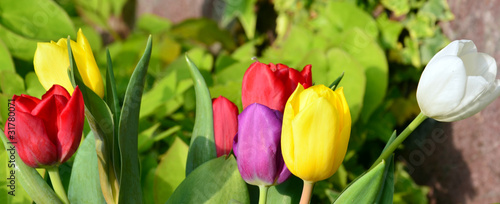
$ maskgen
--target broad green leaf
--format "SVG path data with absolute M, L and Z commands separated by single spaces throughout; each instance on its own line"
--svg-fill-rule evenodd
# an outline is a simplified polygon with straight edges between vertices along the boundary
M 254 61 L 250 60 L 248 60 L 236 63 L 234 63 L 224 69 L 220 70 L 219 69 L 215 75 L 215 79 L 218 84 L 226 84 L 229 82 L 241 82 L 243 78 L 244 74 L 249 67 Z
M 341 2 L 331 1 L 325 9 L 323 14 L 327 16 L 332 24 L 331 26 L 335 26 L 338 29 L 344 31 L 344 32 L 354 28 L 357 28 L 361 30 L 365 33 L 372 39 L 376 39 L 378 36 L 378 31 L 376 23 L 372 17 L 367 13 L 361 9 L 352 4 L 345 2 Z
M 138 138 L 138 152 L 144 152 L 150 149 L 154 142 L 153 137 L 154 132 L 156 131 L 161 124 L 160 123 L 156 123 L 147 129 L 139 133 Z
M 211 160 L 201 165 L 189 174 L 177 188 L 167 202 L 167 204 L 174 203 L 198 204 L 205 203 L 226 203 L 230 202 L 249 203 L 249 197 L 246 184 L 241 177 L 234 156 L 230 156 L 229 158 L 220 157 Z
M 254 0 L 249 0 L 245 1 L 225 1 L 226 5 L 225 6 L 224 13 L 222 17 L 222 25 L 227 26 L 235 17 L 238 18 L 246 34 L 249 39 L 253 39 L 255 34 L 256 26 L 257 15 L 254 9 L 255 3 L 258 1 Z
M 34 40 L 15 33 L 9 30 L 0 24 L 0 39 L 4 40 L 5 45 L 9 50 L 13 57 L 16 57 L 23 60 L 28 61 L 32 61 L 34 56 L 35 51 L 37 47 L 37 40 Z M 3 1 L 1 2 L 5 2 L 7 1 Z
M 171 28 L 171 32 L 174 36 L 186 39 L 193 40 L 203 43 L 207 45 L 211 45 L 216 42 L 222 43 L 223 48 L 229 50 L 233 50 L 236 46 L 234 41 L 229 32 L 229 31 L 220 29 L 215 21 L 208 19 L 200 18 L 202 19 L 189 19 L 182 22 L 176 25 Z
M 344 92 L 350 111 L 353 124 L 358 118 L 361 112 L 363 105 L 363 99 L 365 95 L 366 79 L 365 72 L 362 65 L 358 62 L 356 58 L 342 50 L 337 48 L 333 48 L 327 52 L 326 57 L 328 61 L 328 66 L 329 71 L 325 74 L 331 82 L 333 80 L 343 72 L 345 72 L 344 78 L 340 81 L 339 87 L 344 87 Z
M 436 20 L 445 21 L 449 21 L 454 19 L 454 16 L 450 9 L 448 4 L 446 0 L 428 0 L 422 8 L 422 11 L 431 13 L 438 19 Z
M 79 147 L 74 160 L 72 168 L 70 181 L 68 191 L 68 198 L 71 203 L 92 203 L 96 204 L 101 203 L 106 203 L 102 193 L 101 188 L 99 176 L 98 164 L 98 160 L 95 149 L 95 140 L 93 135 L 91 131 Z
M 186 176 L 190 174 L 195 169 L 202 164 L 216 157 L 216 154 L 214 138 L 213 121 L 212 102 L 209 91 L 204 79 L 196 66 L 187 55 L 185 57 L 194 83 L 194 87 L 196 94 L 196 110 L 195 123 L 194 125 L 190 143 L 186 166 Z
M 409 19 L 407 25 L 406 23 L 406 27 L 408 30 L 412 39 L 416 39 L 423 38 L 432 37 L 437 28 L 435 25 L 436 21 L 435 17 L 432 15 L 428 15 L 430 14 L 420 11 L 415 15 L 413 15 L 409 16 Z
M 242 102 L 241 98 L 242 82 L 240 81 L 238 82 L 232 81 L 229 82 L 223 85 L 217 85 L 209 88 L 209 90 L 213 98 L 216 98 L 220 96 L 223 96 L 232 102 L 238 107 L 240 112 L 242 111 Z
M 2 70 L 4 71 L 0 71 L 0 86 L 2 93 L 10 95 L 17 94 L 15 95 L 20 95 L 20 94 L 25 92 L 25 88 L 23 79 L 14 71 L 8 70 Z
M 148 13 L 141 15 L 137 22 L 137 27 L 145 32 L 153 34 L 156 34 L 167 31 L 172 26 L 172 22 L 165 18 L 163 18 L 153 14 L 146 14 Z
M 140 178 L 140 170 L 138 154 L 138 130 L 140 106 L 142 95 L 144 88 L 145 79 L 151 54 L 152 44 L 152 39 L 150 35 L 143 56 L 137 65 L 130 79 L 125 96 L 120 118 L 118 135 L 119 139 L 119 146 L 121 158 L 121 166 L 120 183 L 119 202 L 136 203 L 140 203 L 142 200 L 142 194 Z
M 303 59 L 306 54 L 311 50 L 311 40 L 315 35 L 308 29 L 302 26 L 292 26 L 289 32 L 287 37 L 281 42 L 275 42 L 275 44 L 279 45 L 279 48 L 276 46 L 266 49 L 262 58 L 259 58 L 259 61 L 264 62 L 282 63 L 292 67 L 296 65 L 300 59 Z M 312 72 L 315 73 L 314 66 L 317 63 L 309 62 L 305 63 L 309 64 L 313 63 L 313 68 Z M 314 75 L 313 78 L 314 81 Z
M 32 201 L 30 197 L 19 183 L 19 176 L 16 171 L 14 175 L 15 179 L 14 180 L 10 179 L 11 175 L 11 171 L 15 171 L 14 166 L 15 158 L 15 154 L 11 154 L 11 150 L 7 151 L 5 150 L 10 148 L 4 148 L 3 141 L 0 145 L 0 165 L 2 165 L 0 168 L 0 176 L 7 179 L 0 179 L 0 184 L 3 188 L 0 188 L 0 200 L 6 203 L 20 204 L 27 203 L 31 203 Z M 10 195 L 9 192 L 13 192 Z
M 75 29 L 71 20 L 64 10 L 55 2 L 50 0 L 18 0 L 14 1 L 0 1 L 0 8 L 3 10 L 0 13 L 0 24 L 7 29 L 17 34 L 30 39 L 35 39 L 43 41 L 56 40 L 67 37 L 67 36 L 76 34 Z
M 410 9 L 409 0 L 382 0 L 381 3 L 388 9 L 394 12 L 395 15 L 398 16 L 404 15 L 408 13 Z
M 343 33 L 343 39 L 341 47 L 364 67 L 366 78 L 366 85 L 365 94 L 363 102 L 363 106 L 361 112 L 361 119 L 365 122 L 367 121 L 372 113 L 383 100 L 385 96 L 388 83 L 388 65 L 384 51 L 380 47 L 369 35 L 359 28 L 355 28 Z
M 386 13 L 383 13 L 376 19 L 378 27 L 381 32 L 381 45 L 385 48 L 395 49 L 397 47 L 398 43 L 398 39 L 404 27 L 400 22 L 394 21 L 393 21 L 388 18 Z
M 376 166 L 365 174 L 360 177 L 354 181 L 350 186 L 345 189 L 335 201 L 334 203 L 340 203 L 338 204 L 347 203 L 374 203 L 379 191 L 380 186 L 383 182 L 384 177 L 384 173 L 386 165 L 384 160 Z
M 289 179 L 288 179 L 284 182 L 280 184 L 275 186 L 271 186 L 268 190 L 267 201 L 267 203 L 286 204 L 290 204 L 299 203 L 302 191 L 303 185 L 303 181 L 299 178 L 293 175 L 291 175 Z
M 256 56 L 257 51 L 255 47 L 255 43 L 254 41 L 250 41 L 238 47 L 231 55 L 231 57 L 240 61 L 243 61 L 248 60 L 255 56 Z
M 28 194 L 34 202 L 39 203 L 62 203 L 54 192 L 40 175 L 35 168 L 31 168 L 24 163 L 15 151 L 15 157 L 14 170 L 16 179 Z M 8 140 L 3 131 L 0 131 L 0 137 L 7 152 L 9 153 L 10 149 L 14 147 Z M 18 183 L 15 184 L 18 185 Z
M 15 71 L 14 63 L 13 62 L 12 58 L 8 49 L 0 38 L 0 70 L 6 70 Z
M 188 151 L 189 147 L 180 139 L 176 137 L 173 144 L 169 148 L 167 152 L 162 156 L 155 173 L 154 191 L 155 203 L 165 203 L 179 185 L 184 180 L 185 176 L 185 169 Z
M 70 77 L 74 83 L 73 86 L 78 85 L 82 93 L 85 105 L 85 115 L 95 138 L 95 144 L 97 156 L 99 161 L 98 165 L 101 187 L 104 197 L 108 203 L 114 203 L 114 194 L 118 192 L 118 184 L 119 180 L 116 176 L 112 158 L 113 148 L 112 150 L 113 139 L 115 132 L 113 116 L 111 111 L 105 102 L 95 93 L 84 84 L 74 60 L 70 45 L 71 44 L 67 42 L 70 65 Z
M 40 83 L 38 79 L 38 78 L 34 72 L 30 72 L 25 76 L 26 90 L 27 94 L 34 97 L 41 98 L 42 95 L 45 94 L 46 91 Z
M 177 76 L 176 71 L 168 73 L 168 75 L 157 81 L 153 88 L 151 90 L 144 94 L 140 109 L 141 109 L 140 114 L 140 118 L 148 116 L 155 113 L 156 109 L 172 98 L 177 94 L 175 93 L 177 85 Z
M 432 38 L 427 38 L 423 39 L 421 44 L 420 47 L 420 51 L 421 61 L 423 65 L 427 64 L 434 55 L 443 48 L 450 43 L 450 40 L 440 31 L 442 30 L 437 30 Z
M 111 15 L 112 3 L 111 1 L 95 0 L 75 0 L 75 6 L 81 13 L 80 15 L 104 28 L 108 28 L 107 21 Z

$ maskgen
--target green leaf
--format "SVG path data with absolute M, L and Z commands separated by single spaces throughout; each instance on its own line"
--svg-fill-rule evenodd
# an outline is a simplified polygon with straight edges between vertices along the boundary
M 205 203 L 226 203 L 230 202 L 249 203 L 249 197 L 247 187 L 240 174 L 234 156 L 231 156 L 227 159 L 221 157 L 213 159 L 203 164 L 190 173 L 177 188 L 167 202 L 167 204 L 174 203 L 198 204 Z M 196 195 L 194 196 L 186 196 L 188 195 Z
M 389 165 L 386 166 L 384 170 L 384 175 L 383 182 L 378 193 L 375 204 L 376 203 L 384 204 L 387 203 L 393 203 L 394 187 L 394 156 L 392 155 L 385 160 L 389 162 Z
M 79 147 L 75 157 L 72 168 L 70 181 L 68 191 L 68 198 L 71 203 L 106 203 L 102 193 L 101 188 L 99 177 L 98 163 L 98 159 L 95 151 L 96 147 L 94 137 L 92 133 L 89 133 L 85 139 Z
M 95 138 L 96 144 L 95 144 L 98 160 L 99 174 L 103 195 L 108 203 L 114 203 L 114 197 L 113 193 L 118 191 L 117 186 L 118 182 L 112 160 L 112 150 L 113 138 L 115 133 L 113 116 L 111 111 L 105 102 L 95 93 L 84 84 L 74 60 L 70 45 L 71 44 L 67 42 L 70 65 L 70 72 L 73 77 L 70 77 L 74 82 L 73 86 L 78 85 L 82 93 L 86 109 L 85 113 L 87 120 Z
M 387 15 L 386 13 L 383 13 L 376 19 L 378 27 L 381 32 L 381 45 L 386 48 L 390 48 L 393 49 L 397 48 L 399 37 L 404 27 L 400 22 L 390 20 Z
M 34 202 L 39 203 L 62 203 L 54 192 L 40 175 L 35 168 L 31 168 L 24 163 L 15 151 L 15 157 L 14 170 L 16 179 L 22 186 Z M 8 140 L 3 131 L 0 131 L 0 137 L 7 152 L 10 154 L 11 149 L 15 147 Z
M 293 175 L 291 175 L 289 179 L 288 179 L 284 182 L 280 184 L 275 186 L 271 186 L 268 190 L 267 199 L 267 203 L 275 203 L 288 204 L 299 203 L 303 186 L 303 181 L 299 178 Z
M 380 47 L 377 42 L 370 38 L 369 34 L 358 28 L 355 28 L 343 33 L 343 35 L 341 47 L 364 67 L 366 78 L 366 83 L 365 94 L 363 102 L 363 106 L 361 112 L 361 118 L 365 122 L 367 121 L 372 113 L 383 100 L 385 96 L 388 83 L 388 65 L 384 51 Z
M 142 57 L 132 75 L 129 82 L 125 96 L 119 124 L 119 146 L 121 158 L 121 166 L 127 168 L 121 168 L 119 202 L 134 203 L 140 203 L 142 200 L 142 196 L 140 171 L 138 153 L 138 130 L 140 106 L 142 95 L 144 88 L 145 79 L 151 54 L 152 44 L 151 35 L 148 40 L 146 48 Z
M 258 2 L 255 0 L 249 0 L 245 1 L 225 1 L 226 5 L 225 6 L 224 13 L 222 17 L 222 24 L 225 28 L 236 16 L 238 18 L 246 34 L 249 39 L 253 39 L 255 34 L 257 18 L 257 14 L 254 10 L 255 3 Z
M 141 103 L 140 112 L 140 118 L 142 118 L 155 113 L 156 109 L 162 105 L 167 101 L 172 99 L 176 95 L 175 93 L 177 85 L 177 76 L 176 71 L 172 71 L 166 76 L 157 81 L 155 85 L 151 90 L 144 94 L 143 99 L 143 103 Z
M 395 15 L 398 16 L 404 15 L 408 13 L 410 9 L 409 0 L 382 0 L 381 3 L 388 9 L 394 12 Z
M 30 72 L 25 76 L 26 90 L 26 91 L 28 95 L 40 98 L 46 91 L 40 83 L 38 79 L 38 78 L 34 72 Z
M 383 161 L 366 173 L 357 179 L 343 192 L 341 194 L 335 201 L 334 203 L 375 203 L 379 190 L 379 189 L 383 182 L 386 164 L 385 161 Z
M 2 93 L 10 95 L 24 93 L 25 91 L 24 82 L 22 78 L 14 71 L 8 70 L 2 70 L 4 71 L 0 71 L 0 86 Z
M 108 48 L 106 51 L 107 60 L 106 83 L 106 102 L 111 111 L 112 115 L 113 115 L 114 127 L 113 126 L 114 132 L 111 147 L 110 147 L 112 152 L 111 155 L 116 178 L 120 178 L 121 169 L 120 152 L 119 146 L 118 130 L 119 126 L 117 121 L 119 121 L 120 115 L 120 108 L 118 96 L 116 88 L 116 84 L 113 70 L 113 66 L 110 54 Z
M 15 155 L 10 154 L 10 151 L 6 151 L 7 148 L 5 148 L 3 142 L 0 145 L 0 165 L 3 165 L 0 168 L 0 176 L 7 179 L 0 179 L 0 184 L 3 188 L 0 188 L 0 200 L 6 203 L 20 204 L 27 203 L 32 203 L 32 200 L 23 188 L 19 183 L 19 175 L 15 174 L 16 179 L 14 180 L 8 179 L 11 175 L 11 170 L 15 170 L 12 165 L 11 161 L 15 161 Z M 14 195 L 8 194 L 13 191 Z M 17 182 L 14 184 L 10 182 Z
M 64 38 L 68 36 L 68 34 L 75 34 L 75 29 L 71 20 L 64 10 L 55 2 L 50 0 L 17 0 L 15 1 L 0 1 L 0 7 L 2 11 L 0 14 L 0 24 L 7 29 L 13 32 L 29 39 L 34 39 L 46 41 L 53 40 L 57 40 L 60 38 Z
M 334 26 L 338 29 L 343 31 L 347 31 L 351 29 L 356 28 L 361 29 L 365 33 L 372 39 L 376 39 L 378 36 L 378 31 L 376 23 L 372 17 L 367 13 L 361 9 L 352 4 L 345 2 L 341 2 L 331 1 L 326 8 L 324 15 L 326 15 L 332 24 L 329 26 Z
M 173 144 L 169 148 L 165 154 L 161 156 L 161 159 L 155 172 L 154 193 L 155 199 L 155 203 L 165 203 L 172 194 L 177 187 L 181 184 L 185 177 L 185 169 L 188 151 L 189 147 L 180 139 L 176 137 Z
M 14 63 L 13 62 L 12 58 L 8 49 L 1 39 L 0 37 L 0 70 L 6 70 L 15 71 Z
M 326 75 L 330 81 L 338 77 L 341 73 L 345 73 L 345 75 L 341 82 L 340 81 L 339 87 L 344 87 L 344 92 L 351 114 L 352 122 L 356 122 L 362 110 L 363 104 L 363 97 L 365 96 L 366 80 L 365 71 L 362 65 L 358 62 L 356 58 L 342 50 L 337 48 L 333 48 L 328 51 L 326 55 L 326 58 L 328 61 L 327 69 L 329 69 Z
M 232 50 L 236 47 L 235 43 L 229 31 L 220 29 L 216 22 L 212 20 L 208 19 L 200 18 L 202 19 L 189 19 L 182 22 L 176 25 L 171 28 L 171 33 L 177 37 L 191 40 L 195 40 L 210 46 L 211 45 L 216 42 L 221 42 L 224 49 Z
M 12 55 L 13 56 L 26 61 L 32 61 L 34 56 L 35 51 L 37 47 L 37 40 L 30 39 L 23 36 L 15 33 L 9 30 L 0 24 L 0 39 L 4 40 L 5 45 L 9 50 Z M 4 2 L 6 1 L 1 1 Z
M 137 22 L 137 27 L 147 33 L 156 34 L 167 31 L 172 26 L 172 22 L 165 18 L 160 17 L 152 14 L 144 13 L 146 14 L 141 15 Z
M 187 160 L 186 169 L 186 176 L 190 174 L 195 169 L 202 164 L 216 157 L 216 154 L 214 138 L 213 121 L 212 102 L 209 91 L 207 87 L 204 79 L 195 64 L 191 61 L 187 55 L 185 56 L 193 81 L 196 94 L 196 111 L 195 122 L 191 138 Z

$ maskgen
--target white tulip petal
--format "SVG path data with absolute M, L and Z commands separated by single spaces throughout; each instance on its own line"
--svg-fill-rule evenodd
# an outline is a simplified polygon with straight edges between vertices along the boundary
M 460 47 L 458 53 L 456 54 L 460 57 L 467 54 L 472 53 L 477 53 L 477 49 L 473 41 L 469 40 L 458 40 L 459 46 Z
M 451 122 L 461 120 L 469 117 L 479 112 L 496 99 L 500 96 L 500 80 L 497 80 L 491 84 L 487 91 L 483 93 L 477 98 L 472 102 L 463 107 L 465 108 L 463 109 L 458 111 L 453 115 L 451 115 L 439 121 L 447 122 Z
M 492 82 L 495 80 L 496 76 L 497 68 L 495 59 L 488 55 L 484 53 L 471 53 L 464 55 L 460 58 L 463 60 L 466 70 L 467 76 L 481 76 L 487 80 L 485 81 Z
M 423 72 L 417 88 L 417 101 L 423 113 L 428 116 L 431 117 L 442 115 L 447 115 L 449 112 L 457 107 L 464 96 L 466 88 L 466 81 L 467 83 L 465 68 L 461 59 L 457 57 L 448 56 L 436 59 L 434 62 L 427 65 Z

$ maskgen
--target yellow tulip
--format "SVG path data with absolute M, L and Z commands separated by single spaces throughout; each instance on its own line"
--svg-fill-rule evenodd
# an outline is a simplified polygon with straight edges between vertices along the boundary
M 350 135 L 351 125 L 351 115 L 343 91 L 343 86 L 334 91 L 323 85 L 316 85 L 304 90 L 300 83 L 286 103 L 284 111 L 281 142 L 283 158 L 291 173 L 304 180 L 310 182 L 314 182 L 326 179 L 333 175 L 337 170 L 341 164 L 345 156 Z
M 62 86 L 72 94 L 73 88 L 68 75 L 69 61 L 67 47 L 67 38 L 61 38 L 57 43 L 53 41 L 49 42 L 38 42 L 34 58 L 34 68 L 40 82 L 46 90 L 50 89 L 52 85 L 57 84 Z M 103 81 L 100 72 L 93 55 L 90 45 L 80 28 L 77 34 L 77 42 L 71 40 L 71 46 L 75 61 L 78 68 L 79 72 L 82 77 L 84 84 L 102 98 L 104 95 L 104 90 Z

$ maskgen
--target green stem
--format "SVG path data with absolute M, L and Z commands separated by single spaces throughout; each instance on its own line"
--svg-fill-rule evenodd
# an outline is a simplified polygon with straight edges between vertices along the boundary
M 268 186 L 264 186 L 262 185 L 260 186 L 259 187 L 259 204 L 266 204 L 267 198 L 267 192 L 269 187 Z
M 58 166 L 53 167 L 47 168 L 51 181 L 53 187 L 55 192 L 61 201 L 65 204 L 69 204 L 69 200 L 68 199 L 65 191 L 61 181 L 59 173 Z
M 423 114 L 424 113 L 420 113 L 405 129 L 389 146 L 386 150 L 382 152 L 382 153 L 373 164 L 371 168 L 370 169 L 374 167 L 384 159 L 385 159 L 390 156 L 405 139 L 428 117 Z
M 311 199 L 313 189 L 314 185 L 314 182 L 312 182 L 304 180 L 303 190 L 302 193 L 300 201 L 300 204 L 309 204 L 309 203 Z

